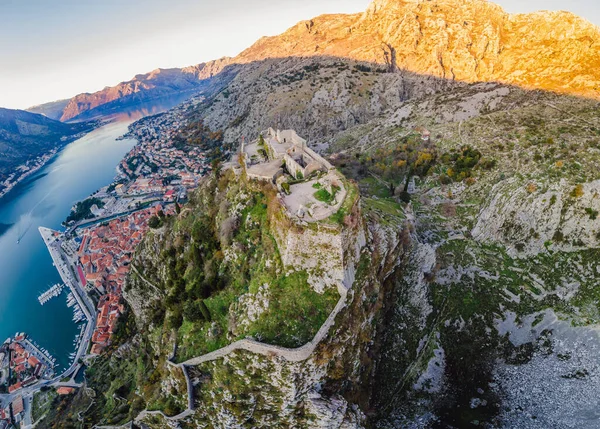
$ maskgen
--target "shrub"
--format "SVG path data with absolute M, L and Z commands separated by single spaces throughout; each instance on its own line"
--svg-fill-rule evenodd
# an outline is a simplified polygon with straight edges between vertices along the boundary
M 321 189 L 314 193 L 314 197 L 318 200 L 322 202 L 328 203 L 332 201 L 333 197 L 326 189 Z
M 586 212 L 589 216 L 591 220 L 596 220 L 598 217 L 599 212 L 598 211 L 591 208 L 586 208 L 585 210 Z
M 204 300 L 200 300 L 202 301 L 199 301 L 199 309 L 203 316 L 206 321 L 211 321 L 212 318 L 211 317 L 210 311 L 206 305 Z
M 175 306 L 173 309 L 171 314 L 168 320 L 168 327 L 175 330 L 180 328 L 183 323 L 183 314 L 181 309 L 179 306 Z
M 578 184 L 573 190 L 570 195 L 574 198 L 581 198 L 584 194 L 584 189 L 582 184 Z
M 151 217 L 148 222 L 148 226 L 153 229 L 159 228 L 161 225 L 161 220 L 155 215 Z
M 409 193 L 405 191 L 402 191 L 399 196 L 400 200 L 405 203 L 409 203 L 411 199 L 411 197 Z
M 557 230 L 554 235 L 553 238 L 554 241 L 556 242 L 560 242 L 564 241 L 565 238 L 563 232 L 559 230 Z
M 529 183 L 526 188 L 528 193 L 530 193 L 531 194 L 537 190 L 537 185 L 534 183 Z
M 486 159 L 479 162 L 482 168 L 486 170 L 490 170 L 496 167 L 497 163 L 497 160 L 493 159 Z

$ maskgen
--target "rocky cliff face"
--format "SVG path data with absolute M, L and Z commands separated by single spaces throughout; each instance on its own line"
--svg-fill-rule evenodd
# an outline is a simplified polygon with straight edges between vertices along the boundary
M 365 426 L 366 418 L 358 403 L 365 400 L 359 386 L 370 379 L 374 364 L 372 350 L 386 293 L 385 283 L 399 265 L 411 242 L 398 226 L 402 221 L 400 217 L 368 208 L 362 213 L 358 200 L 349 215 L 342 233 L 325 235 L 327 244 L 309 228 L 304 231 L 280 218 L 272 222 L 270 228 L 279 243 L 288 243 L 281 253 L 288 275 L 295 270 L 312 270 L 313 280 L 318 280 L 320 270 L 321 280 L 311 285 L 318 289 L 328 288 L 331 280 L 347 283 L 348 293 L 345 303 L 325 337 L 307 359 L 292 361 L 276 353 L 266 354 L 238 350 L 218 359 L 188 366 L 194 399 L 194 410 L 179 422 L 190 427 L 240 428 L 247 427 L 289 427 L 357 429 Z M 171 240 L 173 231 L 168 228 L 148 238 L 138 253 L 136 264 L 147 266 L 144 259 L 156 265 L 157 273 L 169 271 L 158 257 L 162 252 L 161 242 Z M 242 296 L 234 308 L 247 313 L 239 319 L 259 317 L 264 308 L 274 304 L 267 283 L 263 289 Z M 127 288 L 127 300 L 136 307 L 155 298 L 149 291 L 148 284 L 137 275 L 133 275 Z M 161 416 L 152 415 L 141 417 L 140 422 L 150 427 L 163 427 L 169 423 Z M 226 261 L 240 261 L 243 257 L 234 239 L 234 245 L 224 251 Z M 221 205 L 243 210 L 240 197 L 227 191 L 229 203 Z M 145 327 L 153 323 L 142 309 L 139 313 Z M 330 257 L 334 268 L 333 272 L 328 271 Z M 255 296 L 251 301 L 244 298 L 251 295 Z M 317 267 L 311 260 L 318 259 Z
M 289 224 L 271 202 L 276 200 L 271 188 L 247 184 L 239 177 L 208 178 L 172 223 L 151 232 L 139 248 L 125 292 L 139 322 L 138 344 L 149 344 L 143 354 L 136 348 L 124 362 L 133 362 L 139 354 L 150 356 L 148 367 L 138 364 L 137 380 L 144 388 L 130 387 L 131 400 L 158 395 L 181 407 L 185 402 L 181 379 L 164 371 L 167 356 L 180 362 L 249 335 L 292 348 L 308 337 L 322 313 L 303 310 L 328 308 L 333 284 L 341 279 L 350 286 L 345 306 L 313 353 L 303 361 L 287 361 L 279 351 L 268 354 L 242 348 L 208 361 L 192 361 L 188 368 L 195 399 L 194 410 L 179 421 L 183 427 L 288 427 L 352 428 L 511 427 L 586 427 L 598 394 L 596 344 L 600 344 L 595 328 L 600 321 L 598 301 L 600 123 L 594 69 L 597 29 L 572 15 L 548 13 L 512 16 L 484 1 L 389 1 L 375 1 L 365 14 L 324 16 L 298 25 L 279 37 L 265 38 L 239 56 L 230 79 L 199 104 L 191 103 L 186 118 L 224 132 L 224 141 L 233 145 L 269 126 L 295 129 L 310 145 L 329 154 L 332 161 L 360 189 L 360 201 L 341 234 Z M 431 168 L 409 181 L 406 165 L 430 160 Z M 154 428 L 175 424 L 159 416 L 145 415 L 142 422 Z M 203 302 L 214 318 L 205 321 L 190 303 Z M 539 88 L 586 94 L 582 97 L 544 91 Z M 309 304 L 290 312 L 289 303 Z M 165 411 L 164 401 L 148 404 Z M 558 412 L 556 404 L 565 404 L 566 412 Z M 525 377 L 531 390 L 518 384 Z M 498 82 L 467 83 L 480 80 L 502 80 Z M 182 410 L 170 406 L 170 416 Z

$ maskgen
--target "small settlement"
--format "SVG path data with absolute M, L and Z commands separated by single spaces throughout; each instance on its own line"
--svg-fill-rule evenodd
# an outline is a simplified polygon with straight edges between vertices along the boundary
M 19 424 L 23 420 L 25 411 L 24 403 L 22 395 L 18 395 L 13 401 L 4 408 L 0 408 L 0 429 L 5 429 L 11 427 L 12 424 Z
M 28 339 L 26 334 L 20 333 L 13 338 L 7 339 L 0 347 L 0 383 L 8 386 L 8 392 L 11 393 L 15 392 L 22 388 L 35 384 L 41 379 L 51 379 L 54 375 L 54 360 L 47 351 L 41 349 Z
M 159 204 L 151 208 L 139 211 L 122 218 L 81 230 L 78 235 L 82 242 L 79 247 L 78 254 L 80 264 L 77 268 L 79 279 L 88 292 L 98 295 L 96 329 L 92 337 L 92 343 L 91 354 L 99 354 L 109 343 L 115 327 L 118 316 L 124 311 L 121 302 L 123 284 L 130 269 L 130 263 L 134 251 L 148 229 L 148 222 L 151 217 L 171 214 L 175 211 L 173 206 L 165 207 Z
M 76 268 L 78 280 L 90 294 L 97 297 L 96 328 L 91 338 L 92 346 L 89 354 L 98 355 L 109 345 L 119 316 L 124 311 L 121 302 L 123 284 L 128 273 L 133 252 L 149 228 L 148 222 L 154 216 L 174 214 L 174 202 L 186 202 L 188 191 L 196 187 L 200 178 L 210 170 L 210 165 L 201 149 L 193 146 L 183 149 L 176 147 L 175 140 L 181 126 L 186 124 L 180 120 L 182 115 L 177 108 L 163 114 L 142 119 L 132 126 L 127 136 L 139 140 L 117 167 L 118 174 L 114 182 L 92 196 L 102 201 L 101 207 L 95 205 L 90 209 L 95 218 L 71 224 L 68 232 L 75 236 L 77 258 L 78 264 Z
M 125 194 L 134 195 L 152 192 L 167 192 L 187 189 L 195 187 L 199 179 L 211 169 L 205 154 L 199 147 L 191 146 L 184 149 L 176 147 L 175 139 L 184 123 L 175 109 L 161 115 L 145 118 L 137 123 L 135 127 L 131 129 L 129 135 L 139 141 L 121 162 L 119 168 L 122 183 L 117 186 L 116 190 L 121 195 Z
M 36 384 L 41 380 L 48 380 L 54 378 L 54 360 L 47 351 L 38 347 L 23 333 L 17 333 L 15 337 L 7 339 L 0 347 L 0 386 L 10 394 L 17 393 L 22 389 Z M 5 408 L 0 410 L 0 429 L 8 427 L 12 422 L 19 423 L 23 417 L 24 409 L 22 396 L 18 396 Z

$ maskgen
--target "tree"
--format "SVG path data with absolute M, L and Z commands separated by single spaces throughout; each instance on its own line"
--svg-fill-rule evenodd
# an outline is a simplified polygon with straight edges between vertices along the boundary
M 201 300 L 200 302 L 199 300 L 199 308 L 206 321 L 211 321 L 211 315 L 209 310 L 204 301 L 205 300 Z
M 172 312 L 169 318 L 168 323 L 169 327 L 176 330 L 180 328 L 182 326 L 183 322 L 183 315 L 180 306 L 177 306 L 172 309 Z
M 197 322 L 205 319 L 201 310 L 200 309 L 200 302 L 196 301 L 190 301 L 185 303 L 183 313 L 184 318 L 191 322 Z
M 161 222 L 159 218 L 155 215 L 151 217 L 148 222 L 148 226 L 153 229 L 159 228 L 161 224 Z
M 221 172 L 221 160 L 218 158 L 214 158 L 211 162 L 211 167 L 213 172 L 215 173 L 216 177 L 219 177 Z

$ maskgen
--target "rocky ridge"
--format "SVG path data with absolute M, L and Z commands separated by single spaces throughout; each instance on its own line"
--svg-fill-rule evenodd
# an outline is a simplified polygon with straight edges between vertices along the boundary
M 295 57 L 325 57 L 363 61 L 385 66 L 391 72 L 405 72 L 463 82 L 499 82 L 531 89 L 541 89 L 598 98 L 600 94 L 600 77 L 598 69 L 600 30 L 585 20 L 566 12 L 540 12 L 529 14 L 510 15 L 493 3 L 483 0 L 442 0 L 434 1 L 374 0 L 364 13 L 351 15 L 325 15 L 301 22 L 278 36 L 264 37 L 234 58 L 225 58 L 181 69 L 157 70 L 92 94 L 81 94 L 69 100 L 58 115 L 54 103 L 35 107 L 33 111 L 50 111 L 63 121 L 70 120 L 101 105 L 124 98 L 133 103 L 176 94 L 193 94 L 201 91 L 200 82 L 234 67 L 272 59 Z

